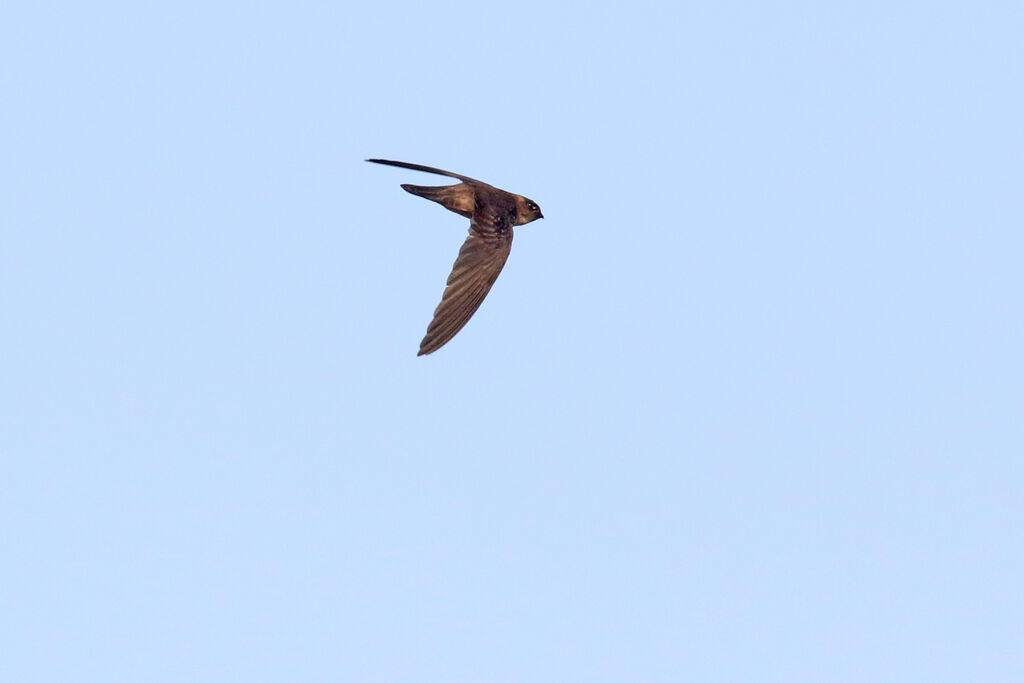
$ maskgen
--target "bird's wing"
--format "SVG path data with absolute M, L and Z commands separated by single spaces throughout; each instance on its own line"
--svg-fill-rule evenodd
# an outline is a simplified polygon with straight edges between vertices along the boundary
M 420 346 L 418 356 L 434 352 L 450 340 L 468 321 L 478 308 L 501 272 L 510 252 L 513 236 L 512 227 L 498 228 L 486 222 L 474 219 L 471 223 L 469 236 L 460 249 L 441 301 L 434 313 L 434 317 Z
M 404 168 L 446 176 L 458 179 L 465 182 L 480 183 L 481 181 L 469 177 L 432 167 L 412 163 L 380 159 L 368 159 L 365 161 L 381 164 Z

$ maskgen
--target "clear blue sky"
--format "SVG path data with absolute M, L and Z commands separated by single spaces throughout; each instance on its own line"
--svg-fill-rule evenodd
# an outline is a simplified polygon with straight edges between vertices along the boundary
M 0 650 L 0 681 L 35 682 L 294 681 L 423 682 L 1024 681 L 1024 207 L 1024 9 L 1015 2 L 565 3 L 184 3 L 14 3 L 0 10 Z M 537 199 L 548 218 L 519 229 L 509 263 L 481 310 L 452 342 L 431 357 L 415 355 L 469 222 L 397 187 L 443 179 L 362 162 L 372 156 L 435 164 Z

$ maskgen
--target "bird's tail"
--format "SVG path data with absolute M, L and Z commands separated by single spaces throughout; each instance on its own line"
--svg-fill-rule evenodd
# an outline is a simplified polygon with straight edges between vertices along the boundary
M 464 183 L 454 185 L 440 186 L 421 186 L 409 184 L 402 184 L 401 187 L 408 192 L 438 203 L 450 210 L 466 217 L 472 217 L 474 206 L 473 192 Z

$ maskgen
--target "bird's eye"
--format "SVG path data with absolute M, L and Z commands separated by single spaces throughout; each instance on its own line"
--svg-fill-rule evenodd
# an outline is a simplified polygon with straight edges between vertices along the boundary
M 528 204 L 528 208 L 532 211 L 536 211 L 539 207 L 537 205 L 531 202 Z

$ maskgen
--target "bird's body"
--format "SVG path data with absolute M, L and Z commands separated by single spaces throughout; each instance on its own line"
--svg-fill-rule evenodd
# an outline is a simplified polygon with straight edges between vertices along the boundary
M 500 273 L 510 253 L 514 226 L 526 224 L 543 216 L 537 204 L 520 195 L 510 193 L 469 177 L 430 167 L 403 162 L 369 158 L 367 161 L 452 177 L 463 182 L 454 185 L 436 186 L 400 185 L 408 192 L 435 202 L 471 220 L 468 237 L 460 249 L 441 301 L 421 343 L 418 356 L 432 353 L 449 341 L 467 322 L 480 305 Z

